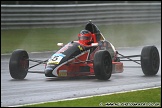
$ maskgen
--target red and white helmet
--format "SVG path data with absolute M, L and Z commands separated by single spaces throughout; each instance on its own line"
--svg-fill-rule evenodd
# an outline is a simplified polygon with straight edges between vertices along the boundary
M 78 38 L 79 42 L 85 45 L 87 45 L 91 44 L 92 40 L 92 35 L 90 31 L 86 30 L 82 30 L 78 35 Z

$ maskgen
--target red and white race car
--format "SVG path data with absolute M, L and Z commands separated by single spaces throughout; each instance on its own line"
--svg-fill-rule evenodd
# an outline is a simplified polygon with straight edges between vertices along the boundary
M 57 45 L 62 47 L 57 51 L 48 59 L 44 61 L 39 60 L 35 60 L 29 59 L 28 53 L 24 50 L 16 50 L 12 53 L 9 64 L 9 68 L 11 77 L 15 79 L 24 79 L 31 68 L 32 68 L 40 64 L 45 64 L 45 68 L 43 71 L 46 77 L 69 77 L 82 76 L 95 75 L 97 79 L 102 80 L 108 80 L 111 76 L 112 73 L 119 73 L 123 72 L 123 66 L 122 59 L 127 57 L 128 61 L 132 61 L 140 65 L 142 69 L 144 74 L 149 76 L 152 75 L 156 75 L 159 69 L 160 60 L 159 56 L 159 52 L 155 46 L 144 46 L 141 52 L 141 55 L 137 55 L 125 56 L 119 53 L 110 42 L 106 40 L 96 25 L 89 21 L 86 25 L 84 30 L 81 31 L 78 36 L 78 41 L 72 41 L 68 43 L 64 46 L 62 42 Z M 32 62 L 38 62 L 38 64 L 29 67 L 29 61 Z M 133 57 L 138 57 L 141 59 L 137 60 L 133 60 L 131 58 Z

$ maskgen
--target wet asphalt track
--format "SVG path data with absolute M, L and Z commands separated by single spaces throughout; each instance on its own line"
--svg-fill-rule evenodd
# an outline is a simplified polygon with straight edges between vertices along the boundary
M 124 62 L 124 66 L 126 66 L 123 73 L 116 74 L 112 74 L 111 78 L 107 81 L 101 81 L 92 76 L 87 77 L 73 78 L 60 79 L 56 78 L 47 78 L 44 74 L 32 73 L 28 73 L 27 77 L 23 80 L 15 80 L 10 77 L 9 70 L 9 59 L 10 55 L 1 55 L 1 106 L 10 106 L 26 104 L 39 102 L 50 101 L 58 100 L 63 99 L 74 98 L 78 97 L 94 95 L 124 91 L 138 89 L 153 87 L 161 86 L 161 63 L 160 66 L 159 71 L 156 76 L 148 77 L 144 76 L 144 75 L 141 68 L 137 68 L 139 65 L 133 62 Z M 139 54 L 141 53 L 142 47 L 137 47 L 135 48 L 118 48 L 119 53 L 126 55 Z M 31 58 L 45 60 L 49 58 L 52 54 L 53 53 L 50 52 L 46 53 L 35 53 L 29 54 L 30 59 Z M 31 70 L 40 70 L 38 71 L 44 70 L 44 65 L 40 65 L 36 67 Z M 161 48 L 159 45 L 158 49 L 160 54 L 160 59 L 161 57 Z M 126 67 L 129 66 L 137 66 L 133 68 Z

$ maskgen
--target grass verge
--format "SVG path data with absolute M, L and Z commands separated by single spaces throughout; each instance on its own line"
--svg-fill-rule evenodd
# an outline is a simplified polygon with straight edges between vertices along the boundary
M 56 50 L 58 49 L 57 44 L 58 42 L 62 42 L 65 44 L 73 40 L 77 40 L 77 36 L 79 32 L 83 29 L 84 29 L 84 25 L 80 27 L 62 28 L 45 28 L 25 29 L 5 30 L 1 30 L 1 54 L 7 53 L 11 53 L 13 50 L 18 49 L 24 49 L 28 52 L 51 51 Z M 111 42 L 115 47 L 136 46 L 147 45 L 147 44 L 151 45 L 156 44 L 161 44 L 161 24 L 156 23 L 154 24 L 128 24 L 110 25 L 98 26 L 98 27 L 107 40 Z
M 132 92 L 121 93 L 108 95 L 100 96 L 94 96 L 89 98 L 79 99 L 63 101 L 53 102 L 42 103 L 42 104 L 29 105 L 23 106 L 26 107 L 96 107 L 113 106 L 122 106 L 126 107 L 129 106 L 147 107 L 145 106 L 154 107 L 160 107 L 161 105 L 161 87 L 157 88 L 154 88 L 145 90 L 141 90 Z

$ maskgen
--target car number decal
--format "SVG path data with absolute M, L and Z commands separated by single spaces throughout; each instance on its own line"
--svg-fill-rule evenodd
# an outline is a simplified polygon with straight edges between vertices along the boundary
M 51 61 L 48 63 L 59 64 L 63 57 L 67 56 L 66 55 L 59 53 L 61 54 L 55 54 L 51 57 Z

